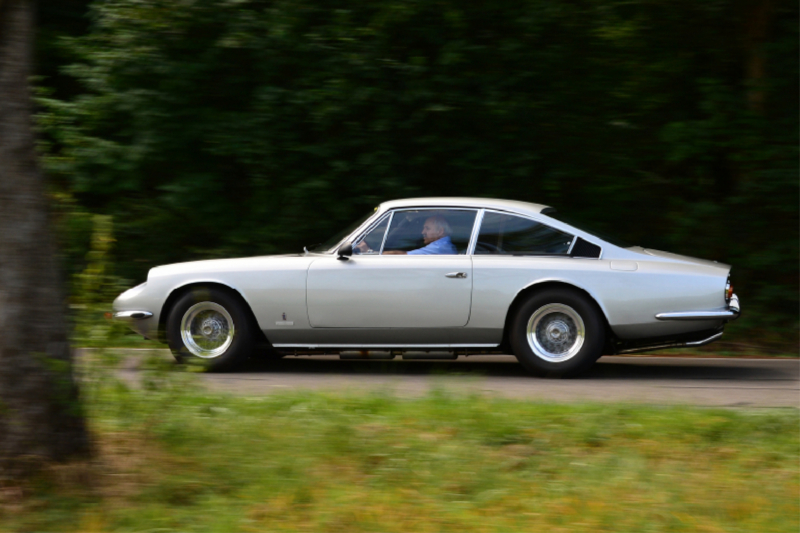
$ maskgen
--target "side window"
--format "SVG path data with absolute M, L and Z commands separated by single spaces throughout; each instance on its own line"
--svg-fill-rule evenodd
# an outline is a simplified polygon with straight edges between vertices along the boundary
M 466 253 L 477 212 L 474 210 L 448 209 L 395 210 L 383 249 L 383 254 L 434 255 L 453 255 Z
M 387 215 L 375 226 L 360 238 L 353 243 L 354 248 L 354 253 L 367 255 L 374 254 L 379 254 L 383 243 L 385 233 L 389 223 L 390 216 Z M 362 241 L 365 245 L 358 246 Z
M 475 255 L 564 255 L 568 252 L 573 236 L 550 227 L 544 224 L 522 217 L 491 212 L 485 212 L 475 250 Z

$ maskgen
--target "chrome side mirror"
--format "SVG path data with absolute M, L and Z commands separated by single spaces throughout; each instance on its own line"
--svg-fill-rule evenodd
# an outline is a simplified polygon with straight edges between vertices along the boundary
M 353 253 L 353 245 L 348 243 L 340 247 L 338 251 L 338 255 L 337 259 L 345 261 L 348 260 Z

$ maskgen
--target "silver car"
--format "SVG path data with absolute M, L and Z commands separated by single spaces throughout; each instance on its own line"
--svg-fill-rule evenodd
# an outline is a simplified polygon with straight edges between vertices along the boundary
M 199 362 L 214 370 L 231 368 L 245 360 L 261 345 L 274 355 L 321 353 L 358 354 L 365 357 L 413 356 L 512 352 L 526 369 L 537 375 L 557 376 L 574 375 L 590 367 L 600 356 L 682 346 L 701 346 L 721 337 L 725 323 L 739 317 L 741 307 L 730 282 L 730 265 L 614 242 L 561 221 L 550 206 L 506 200 L 462 198 L 420 198 L 387 202 L 333 240 L 298 254 L 179 263 L 151 268 L 146 282 L 121 294 L 114 302 L 114 316 L 147 338 L 165 340 L 178 360 Z

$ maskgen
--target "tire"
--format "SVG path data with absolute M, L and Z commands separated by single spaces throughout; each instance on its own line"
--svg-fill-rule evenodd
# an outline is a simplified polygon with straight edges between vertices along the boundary
M 512 321 L 509 339 L 513 352 L 524 368 L 535 375 L 549 377 L 568 377 L 577 375 L 592 366 L 602 354 L 605 335 L 604 321 L 595 303 L 575 290 L 552 288 L 535 293 L 519 307 Z
M 253 352 L 255 345 L 254 339 L 256 330 L 240 298 L 226 291 L 214 288 L 196 288 L 179 298 L 169 313 L 166 326 L 168 344 L 176 360 L 181 363 L 197 364 L 213 371 L 221 371 L 228 370 L 244 362 Z

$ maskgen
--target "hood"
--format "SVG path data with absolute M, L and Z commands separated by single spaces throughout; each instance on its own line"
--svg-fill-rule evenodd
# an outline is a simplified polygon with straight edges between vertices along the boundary
M 177 274 L 204 273 L 247 271 L 266 268 L 276 265 L 310 258 L 307 254 L 299 254 L 291 254 L 237 258 L 204 260 L 171 264 L 154 267 L 149 271 L 148 278 L 166 276 Z
M 715 267 L 725 270 L 730 270 L 730 265 L 716 261 L 706 260 L 684 255 L 658 250 L 639 247 L 628 248 L 638 253 L 671 261 L 694 264 Z

